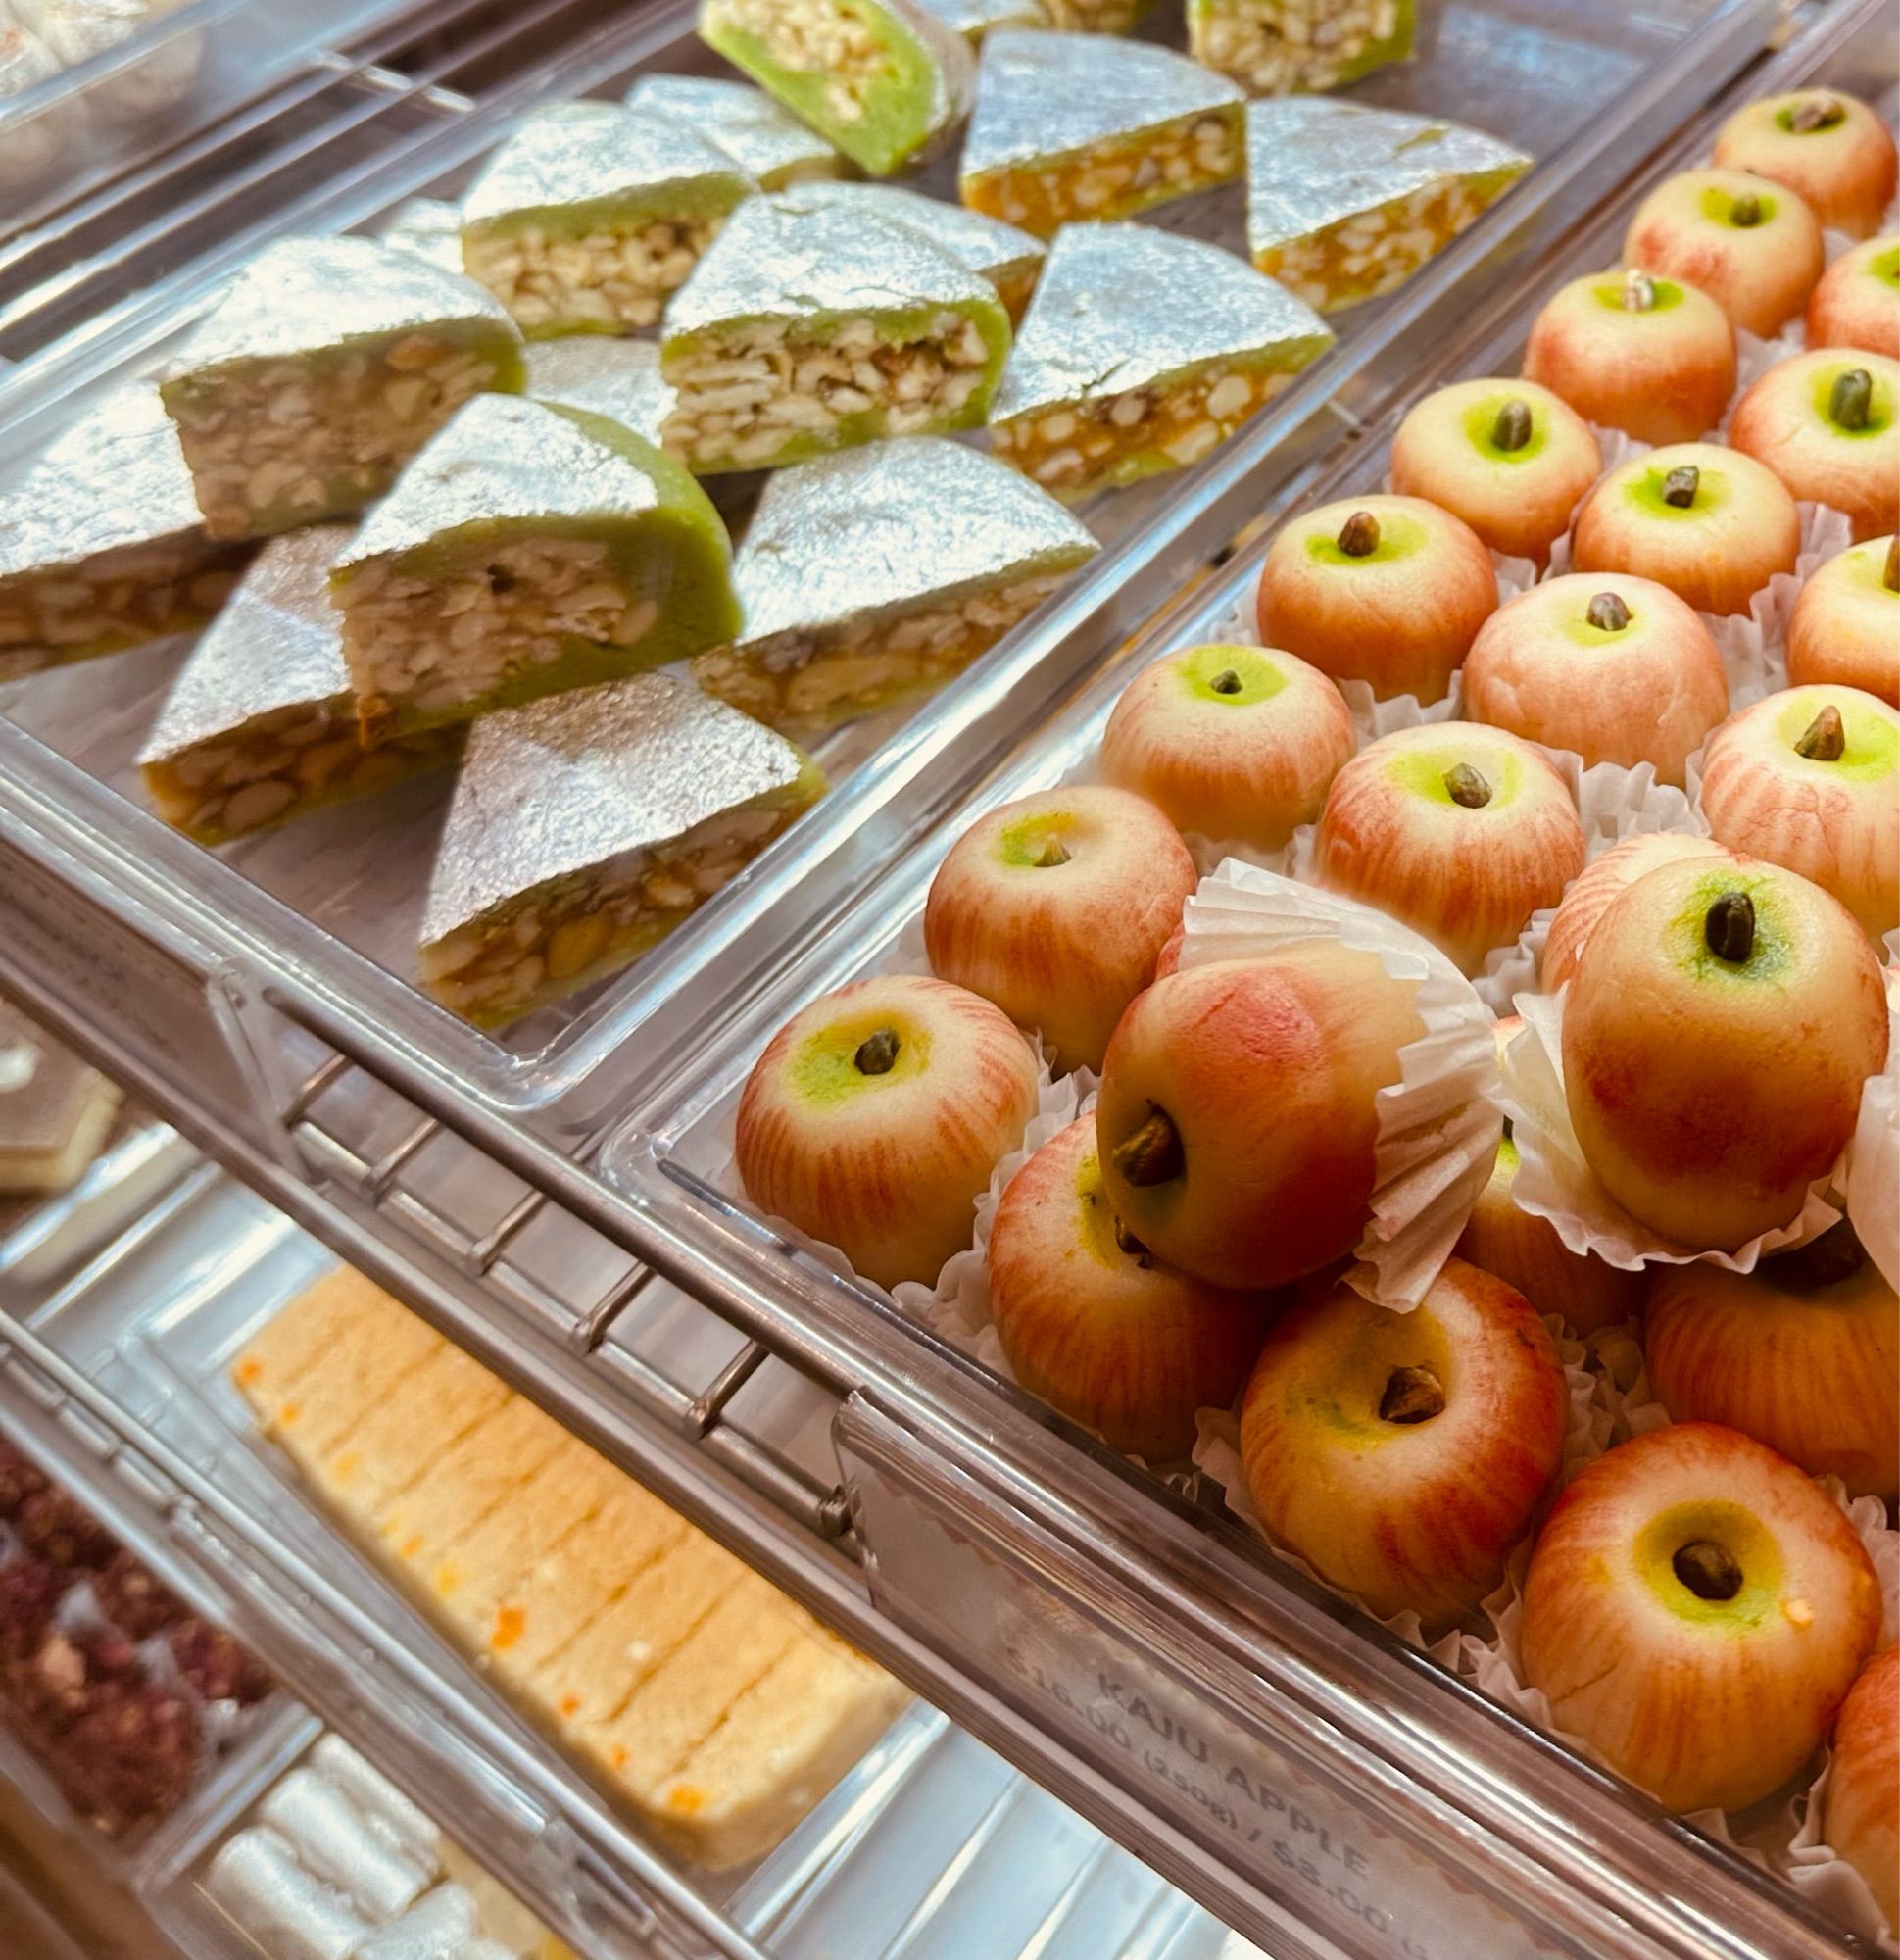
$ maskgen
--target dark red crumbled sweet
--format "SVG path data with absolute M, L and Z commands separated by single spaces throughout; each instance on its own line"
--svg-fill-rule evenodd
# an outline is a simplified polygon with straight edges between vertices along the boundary
M 129 1552 L 121 1547 L 94 1579 L 94 1589 L 101 1613 L 109 1622 L 135 1641 L 145 1640 L 185 1617 L 186 1609 L 177 1596 Z
M 27 1660 L 39 1647 L 50 1630 L 61 1597 L 73 1577 L 33 1557 L 21 1557 L 0 1568 L 0 1668 Z
M 172 1627 L 168 1640 L 181 1675 L 205 1700 L 229 1700 L 246 1707 L 267 1697 L 275 1686 L 272 1679 L 229 1634 L 192 1615 Z
M 0 1518 L 14 1518 L 26 1498 L 47 1487 L 46 1477 L 31 1461 L 10 1445 L 0 1441 Z
M 156 1822 L 173 1811 L 191 1790 L 200 1755 L 197 1712 L 184 1694 L 149 1682 L 118 1679 L 98 1683 L 47 1760 L 71 1804 L 102 1831 L 114 1837 Z
M 17 1515 L 17 1527 L 27 1547 L 53 1566 L 98 1568 L 107 1565 L 119 1548 L 113 1537 L 73 1498 L 57 1487 L 46 1486 L 24 1498 Z

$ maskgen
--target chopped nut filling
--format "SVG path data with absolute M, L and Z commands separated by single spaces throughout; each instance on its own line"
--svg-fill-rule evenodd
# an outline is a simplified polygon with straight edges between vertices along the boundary
M 724 221 L 719 216 L 697 220 L 649 220 L 625 231 L 604 226 L 576 236 L 533 224 L 472 233 L 463 241 L 464 264 L 469 274 L 496 296 L 526 333 L 603 329 L 613 332 L 650 326 L 658 320 L 666 298 L 682 284 Z
M 1288 372 L 1216 364 L 1163 393 L 1145 387 L 996 424 L 992 432 L 996 453 L 1059 497 L 1070 498 L 1199 461 L 1294 377 Z
M 889 48 L 874 32 L 861 10 L 847 0 L 715 0 L 706 10 L 707 25 L 714 31 L 738 32 L 757 39 L 772 63 L 787 71 L 824 74 L 826 107 L 843 124 L 863 122 L 871 98 L 880 87 L 901 82 L 901 73 Z
M 1508 183 L 1501 179 L 1440 182 L 1254 257 L 1256 266 L 1320 311 L 1333 311 L 1392 291 L 1479 218 Z
M 223 739 L 202 743 L 144 768 L 143 777 L 161 818 L 205 844 L 217 844 L 345 798 L 365 795 L 450 759 L 462 731 L 430 731 L 372 748 L 364 747 L 358 732 L 354 700 L 346 696 L 327 702 L 299 705 L 258 717 Z
M 356 511 L 379 495 L 459 406 L 495 383 L 495 361 L 426 331 L 416 330 L 376 351 L 354 350 L 310 360 L 266 360 L 222 370 L 170 403 L 208 529 L 215 538 L 244 538 Z
M 80 566 L 44 573 L 27 573 L 0 582 L 0 680 L 17 678 L 55 664 L 117 651 L 165 634 L 189 630 L 205 623 L 227 599 L 243 566 L 244 551 L 231 547 L 169 541 L 104 553 Z
M 952 604 L 859 625 L 836 634 L 785 633 L 745 649 L 721 648 L 695 658 L 694 676 L 707 691 L 794 738 L 812 737 L 849 720 L 944 684 L 993 645 L 1062 583 L 1065 573 L 1028 578 Z
M 919 336 L 901 340 L 883 339 L 874 320 L 861 317 L 816 334 L 787 322 L 762 322 L 740 328 L 717 347 L 667 354 L 664 370 L 677 399 L 663 429 L 665 446 L 695 470 L 761 466 L 778 460 L 792 443 L 805 456 L 874 436 L 912 434 L 960 425 L 985 380 L 991 353 L 977 325 L 952 312 L 938 314 Z
M 1096 145 L 1085 152 L 983 173 L 966 180 L 965 200 L 972 208 L 1046 237 L 1071 221 L 1115 218 L 1160 202 L 1233 180 L 1240 173 L 1243 142 L 1242 124 L 1238 111 L 1230 116 L 1206 115 L 1140 137 Z
M 716 816 L 664 848 L 632 854 L 622 862 L 547 881 L 419 952 L 422 984 L 441 1004 L 480 1024 L 498 1026 L 629 960 L 658 940 L 733 877 L 800 813 L 795 808 L 739 809 Z
M 1392 40 L 1400 22 L 1399 0 L 1208 0 L 1190 9 L 1191 49 L 1196 59 L 1257 94 L 1325 90 L 1338 85 L 1369 51 Z
M 383 560 L 351 567 L 338 593 L 345 652 L 365 731 L 375 737 L 465 716 L 525 676 L 574 653 L 574 641 L 618 648 L 635 647 L 658 619 L 658 604 L 625 589 L 603 542 L 545 535 L 499 544 L 433 577 L 417 577 Z

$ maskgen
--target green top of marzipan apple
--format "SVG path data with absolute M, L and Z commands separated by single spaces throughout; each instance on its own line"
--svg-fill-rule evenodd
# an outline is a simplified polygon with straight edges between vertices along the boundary
M 1275 697 L 1288 686 L 1285 671 L 1258 647 L 1213 644 L 1193 649 L 1177 668 L 1186 691 L 1197 700 L 1223 707 L 1245 708 Z
M 1668 466 L 1635 468 L 1623 485 L 1626 499 L 1647 514 L 1678 521 L 1691 521 L 1707 517 L 1729 501 L 1729 480 L 1725 471 L 1697 463 L 1698 478 L 1694 501 L 1686 507 L 1668 503 L 1664 493 L 1670 471 Z
M 1395 1370 L 1422 1368 L 1430 1371 L 1448 1393 L 1455 1383 L 1456 1367 L 1441 1326 L 1423 1306 L 1406 1315 L 1389 1315 L 1361 1324 L 1334 1349 L 1329 1368 L 1290 1385 L 1285 1408 L 1290 1418 L 1321 1420 L 1346 1441 L 1371 1449 L 1422 1433 L 1426 1424 L 1388 1421 L 1380 1414 L 1381 1404 Z
M 1872 257 L 1865 270 L 1890 286 L 1900 289 L 1900 245 L 1896 245 Z
M 1598 304 L 1608 310 L 1634 319 L 1651 318 L 1674 309 L 1682 303 L 1683 289 L 1678 282 L 1653 274 L 1649 275 L 1654 302 L 1646 308 L 1631 309 L 1625 305 L 1625 275 L 1616 274 L 1593 285 L 1592 293 Z
M 1596 626 L 1588 617 L 1588 608 L 1596 596 L 1595 590 L 1583 597 L 1580 607 L 1568 607 L 1561 622 L 1565 634 L 1581 647 L 1591 650 L 1613 647 L 1627 647 L 1644 637 L 1639 627 L 1647 628 L 1648 614 L 1630 602 L 1629 595 L 1608 578 L 1597 590 L 1613 592 L 1623 601 L 1628 617 L 1625 625 L 1616 629 Z
M 1826 91 L 1798 91 L 1784 98 L 1776 109 L 1773 118 L 1776 126 L 1783 133 L 1803 137 L 1837 134 L 1849 128 L 1850 120 L 1842 104 L 1840 113 L 1827 122 L 1796 126 L 1794 119 L 1798 109 L 1811 100 L 1828 99 L 1838 101 Z
M 1104 1267 L 1119 1268 L 1131 1261 L 1133 1255 L 1118 1245 L 1116 1237 L 1116 1215 L 1105 1189 L 1097 1152 L 1089 1149 L 1076 1164 L 1075 1193 L 1082 1211 L 1084 1245 L 1089 1252 Z
M 1765 190 L 1747 192 L 1759 209 L 1759 217 L 1749 225 L 1737 225 L 1734 217 L 1735 208 L 1740 199 L 1737 194 L 1720 185 L 1708 185 L 1703 191 L 1701 201 L 1702 215 L 1713 222 L 1739 229 L 1762 230 L 1773 221 L 1778 209 L 1778 201 Z
M 1761 1628 L 1778 1609 L 1783 1571 L 1779 1549 L 1771 1532 L 1743 1505 L 1718 1498 L 1675 1504 L 1655 1517 L 1639 1532 L 1632 1549 L 1637 1571 L 1659 1603 L 1681 1620 L 1741 1634 Z M 1733 1597 L 1705 1600 L 1680 1579 L 1672 1562 L 1683 1544 L 1710 1542 L 1726 1550 L 1740 1568 L 1741 1584 Z
M 1502 810 L 1513 802 L 1524 781 L 1520 758 L 1506 749 L 1494 753 L 1469 753 L 1449 745 L 1442 749 L 1408 750 L 1393 757 L 1387 765 L 1390 779 L 1415 794 L 1474 817 L 1485 817 Z M 1491 793 L 1487 802 L 1474 808 L 1457 803 L 1447 786 L 1446 776 L 1461 763 L 1470 764 L 1484 779 Z
M 1002 828 L 998 837 L 998 857 L 1005 865 L 1038 869 L 1055 868 L 1069 859 L 1065 839 L 1075 823 L 1074 813 L 1056 808 L 1016 818 Z
M 1900 592 L 1885 583 L 1885 570 L 1889 545 L 1886 539 L 1850 546 L 1842 555 L 1844 574 L 1855 584 L 1878 592 L 1890 603 L 1900 604 Z
M 1487 461 L 1509 466 L 1521 465 L 1534 459 L 1545 448 L 1548 434 L 1548 419 L 1529 397 L 1507 389 L 1469 408 L 1463 418 L 1464 431 L 1473 448 Z M 1493 438 L 1497 417 L 1507 403 L 1514 400 L 1523 402 L 1531 416 L 1531 434 L 1523 446 L 1515 450 L 1502 449 Z
M 1812 695 L 1797 693 L 1776 714 L 1775 727 L 1790 763 L 1812 769 L 1829 778 L 1859 783 L 1881 780 L 1893 772 L 1900 758 L 1900 729 L 1875 707 L 1844 694 Z M 1823 708 L 1831 705 L 1840 712 L 1845 745 L 1838 759 L 1827 760 L 1801 756 L 1795 747 Z
M 1814 398 L 1817 415 L 1830 433 L 1843 440 L 1864 440 L 1884 433 L 1893 424 L 1895 405 L 1893 388 L 1884 375 L 1851 353 L 1844 353 L 1837 362 L 1824 365 L 1818 368 Z M 1868 374 L 1871 384 L 1867 419 L 1862 427 L 1849 427 L 1836 420 L 1832 412 L 1832 392 L 1841 375 L 1857 368 Z
M 1423 524 L 1407 513 L 1381 508 L 1373 513 L 1379 524 L 1379 540 L 1372 552 L 1361 555 L 1348 554 L 1339 545 L 1337 522 L 1331 530 L 1316 530 L 1306 538 L 1308 555 L 1316 562 L 1351 567 L 1382 564 L 1405 558 L 1426 545 L 1428 532 Z
M 1680 968 L 1699 984 L 1755 986 L 1775 979 L 1797 960 L 1782 900 L 1782 877 L 1771 871 L 1750 872 L 1740 867 L 1718 867 L 1696 879 L 1679 911 L 1667 922 L 1664 945 Z M 1745 959 L 1729 960 L 1711 950 L 1706 936 L 1709 908 L 1726 894 L 1744 893 L 1755 908 L 1751 951 Z
M 877 1092 L 922 1075 L 929 1061 L 930 1038 L 927 1030 L 902 1014 L 869 1006 L 812 1032 L 800 1045 L 790 1063 L 790 1078 L 800 1097 L 817 1105 L 836 1104 L 851 1098 Z M 877 1073 L 865 1073 L 855 1059 L 862 1045 L 884 1031 L 898 1037 L 897 1053 L 889 1067 Z

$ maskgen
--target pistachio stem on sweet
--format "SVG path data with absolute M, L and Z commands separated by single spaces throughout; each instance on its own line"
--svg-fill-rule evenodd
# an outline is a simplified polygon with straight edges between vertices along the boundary
M 1446 1396 L 1441 1383 L 1434 1371 L 1424 1366 L 1402 1366 L 1394 1369 L 1388 1377 L 1379 1404 L 1380 1418 L 1388 1422 L 1408 1425 L 1424 1422 L 1441 1413 L 1446 1404 Z
M 1587 622 L 1595 628 L 1608 632 L 1621 632 L 1629 626 L 1632 616 L 1626 604 L 1618 593 L 1604 592 L 1596 595 L 1590 600 L 1586 612 Z
M 1491 800 L 1493 792 L 1487 780 L 1470 763 L 1461 762 L 1444 772 L 1443 783 L 1449 798 L 1462 808 L 1474 809 L 1485 808 Z
M 1746 893 L 1731 890 L 1718 897 L 1709 907 L 1705 916 L 1704 938 L 1709 950 L 1725 960 L 1737 965 L 1751 957 L 1754 943 L 1755 913 L 1752 901 Z
M 1632 268 L 1624 275 L 1621 304 L 1625 311 L 1645 312 L 1653 309 L 1656 301 L 1654 282 L 1646 271 Z
M 1803 1289 L 1816 1289 L 1833 1285 L 1852 1277 L 1866 1262 L 1866 1252 L 1851 1222 L 1843 1216 L 1835 1225 L 1806 1245 L 1772 1256 L 1763 1266 L 1778 1282 Z
M 1837 707 L 1830 704 L 1821 710 L 1794 745 L 1796 753 L 1806 759 L 1822 761 L 1837 761 L 1843 756 L 1846 744 L 1843 720 Z
M 1739 1564 L 1727 1548 L 1711 1540 L 1691 1540 L 1678 1548 L 1672 1557 L 1672 1567 L 1679 1581 L 1699 1598 L 1714 1602 L 1733 1599 L 1742 1588 L 1743 1576 Z
M 1126 1254 L 1137 1259 L 1145 1267 L 1152 1264 L 1149 1249 L 1132 1233 L 1118 1216 L 1114 1222 L 1114 1238 L 1116 1246 Z
M 1499 408 L 1491 428 L 1491 439 L 1494 446 L 1505 453 L 1513 453 L 1524 448 L 1531 440 L 1534 430 L 1533 416 L 1530 405 L 1521 398 L 1512 397 Z
M 897 1060 L 901 1047 L 899 1036 L 888 1027 L 876 1031 L 859 1045 L 853 1055 L 854 1065 L 862 1075 L 877 1076 L 888 1073 Z
M 1225 696 L 1240 693 L 1242 685 L 1240 675 L 1233 669 L 1228 668 L 1215 675 L 1208 684 L 1212 691 Z
M 1864 368 L 1852 368 L 1836 375 L 1830 391 L 1828 413 L 1835 425 L 1856 433 L 1867 428 L 1872 411 L 1872 376 Z
M 1671 469 L 1665 479 L 1662 493 L 1663 501 L 1674 508 L 1688 509 L 1694 504 L 1699 488 L 1699 466 L 1686 465 Z
M 1070 861 L 1071 854 L 1057 837 L 1049 837 L 1036 860 L 1036 868 L 1055 868 Z
M 1145 1188 L 1169 1182 L 1182 1175 L 1185 1168 L 1185 1156 L 1178 1132 L 1166 1111 L 1151 1105 L 1147 1118 L 1114 1148 L 1110 1161 L 1131 1186 Z
M 1738 197 L 1731 204 L 1730 220 L 1733 225 L 1742 228 L 1751 228 L 1761 223 L 1765 216 L 1760 198 L 1750 191 Z
M 1349 557 L 1362 558 L 1372 555 L 1379 546 L 1381 533 L 1377 518 L 1371 512 L 1360 510 L 1350 514 L 1336 539 L 1340 550 Z
M 1888 591 L 1900 592 L 1900 534 L 1889 542 L 1883 572 L 1883 584 Z
M 1793 133 L 1807 133 L 1834 126 L 1844 120 L 1846 113 L 1845 105 L 1836 97 L 1823 96 L 1805 101 L 1791 113 L 1787 126 Z

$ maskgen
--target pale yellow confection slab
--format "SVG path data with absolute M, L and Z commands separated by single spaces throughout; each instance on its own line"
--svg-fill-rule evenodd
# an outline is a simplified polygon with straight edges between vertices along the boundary
M 589 1734 L 589 1750 L 645 1812 L 656 1808 L 658 1789 L 712 1733 L 729 1708 L 799 1639 L 800 1629 L 789 1603 L 767 1583 L 747 1571 L 689 1639 L 639 1687 L 612 1721 Z
M 538 1668 L 564 1649 L 598 1615 L 607 1609 L 643 1567 L 685 1534 L 686 1525 L 620 1472 L 612 1472 L 618 1488 L 524 1573 L 498 1615 L 487 1648 L 496 1673 L 518 1688 L 524 1688 Z
M 443 1343 L 423 1366 L 396 1380 L 346 1438 L 316 1469 L 315 1477 L 330 1500 L 369 1529 L 383 1508 L 481 1418 L 503 1405 L 510 1393 L 500 1379 L 453 1344 Z
M 512 1395 L 451 1445 L 410 1487 L 383 1506 L 376 1528 L 387 1552 L 404 1563 L 423 1570 L 465 1532 L 484 1518 L 549 1461 L 567 1433 L 525 1396 Z
M 611 1493 L 593 1479 L 599 1454 L 569 1436 L 536 1473 L 484 1519 L 457 1537 L 421 1573 L 425 1594 L 477 1653 L 484 1651 L 498 1610 L 516 1582 L 539 1555 Z
M 397 1305 L 388 1296 L 353 1268 L 340 1266 L 328 1272 L 279 1309 L 245 1347 L 231 1367 L 232 1380 L 267 1429 L 273 1425 L 275 1408 L 302 1386 L 307 1375 L 325 1366 L 352 1343 L 356 1329 Z
M 317 1475 L 323 1460 L 342 1446 L 378 1405 L 449 1345 L 424 1322 L 391 1299 L 387 1311 L 374 1311 L 352 1326 L 347 1343 L 339 1343 L 325 1364 L 308 1372 L 302 1385 L 275 1406 L 270 1433 L 308 1474 Z
M 720 1870 L 752 1860 L 773 1846 L 873 1743 L 909 1697 L 901 1685 L 844 1643 L 817 1629 L 820 1637 L 799 1636 L 768 1671 L 735 1698 L 724 1720 L 654 1795 L 658 1827 L 669 1843 L 702 1865 Z
M 730 1591 L 745 1568 L 698 1533 L 690 1530 L 637 1576 L 613 1603 L 558 1655 L 538 1669 L 528 1684 L 528 1692 L 559 1721 L 582 1731 L 611 1722 L 636 1689 L 672 1654 Z

